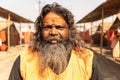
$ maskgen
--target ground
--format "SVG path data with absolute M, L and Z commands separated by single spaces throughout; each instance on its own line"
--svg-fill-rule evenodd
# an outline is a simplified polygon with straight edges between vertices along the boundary
M 12 47 L 11 47 L 7 50 L 9 51 L 1 51 L 0 54 L 0 80 L 8 80 L 8 77 L 10 73 L 12 66 L 15 60 L 19 54 L 20 53 L 28 46 L 26 45 L 20 45 Z

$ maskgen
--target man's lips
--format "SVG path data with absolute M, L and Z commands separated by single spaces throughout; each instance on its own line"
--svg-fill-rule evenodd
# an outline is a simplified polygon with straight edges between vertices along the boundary
M 52 39 L 51 38 L 50 43 L 54 44 L 58 43 L 58 40 L 56 39 Z

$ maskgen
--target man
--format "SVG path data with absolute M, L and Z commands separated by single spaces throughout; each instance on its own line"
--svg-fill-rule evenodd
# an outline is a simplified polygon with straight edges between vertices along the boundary
M 76 30 L 74 26 L 74 21 L 73 16 L 71 12 L 65 8 L 64 8 L 56 3 L 52 3 L 54 4 L 48 4 L 44 6 L 39 17 L 37 19 L 35 23 L 36 31 L 35 35 L 34 33 L 34 38 L 31 42 L 29 46 L 28 50 L 24 51 L 17 59 L 14 64 L 12 70 L 10 74 L 9 80 L 102 80 L 102 77 L 100 76 L 99 69 L 96 63 L 94 62 L 93 57 L 94 57 L 93 52 L 90 51 L 90 50 L 80 47 L 80 40 L 78 34 L 76 34 Z

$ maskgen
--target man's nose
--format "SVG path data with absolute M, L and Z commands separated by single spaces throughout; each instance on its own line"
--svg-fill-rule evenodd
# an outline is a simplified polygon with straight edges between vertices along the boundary
M 57 29 L 55 28 L 57 27 L 52 27 L 50 34 L 55 35 L 59 34 L 58 33 Z

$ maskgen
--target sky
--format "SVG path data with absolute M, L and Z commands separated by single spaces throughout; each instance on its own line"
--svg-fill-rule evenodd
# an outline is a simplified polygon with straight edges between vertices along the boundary
M 40 0 L 40 9 L 42 9 L 42 7 L 46 4 L 56 2 L 63 6 L 64 7 L 68 9 L 73 13 L 75 21 L 76 22 L 83 18 L 83 17 L 93 10 L 98 6 L 106 0 Z M 25 18 L 29 19 L 33 21 L 35 21 L 37 17 L 39 14 L 39 0 L 0 0 L 0 6 L 17 14 Z

